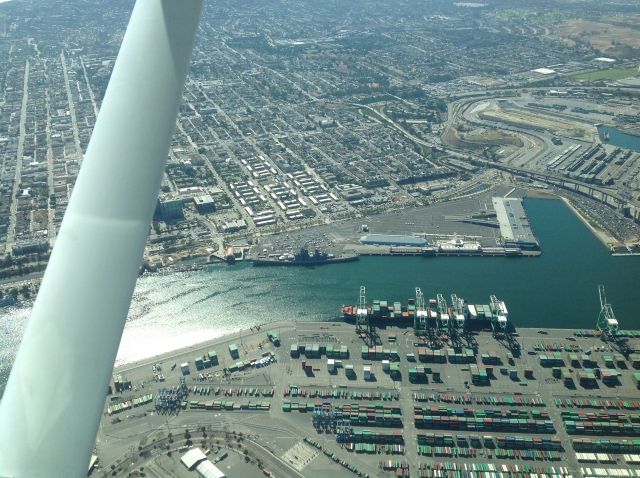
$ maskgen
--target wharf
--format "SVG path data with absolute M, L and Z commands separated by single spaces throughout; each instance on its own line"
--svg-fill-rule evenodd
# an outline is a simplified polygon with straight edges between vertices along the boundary
M 541 255 L 542 251 L 538 249 L 529 249 L 481 246 L 477 249 L 465 248 L 445 248 L 434 246 L 421 247 L 399 246 L 388 246 L 355 244 L 351 244 L 347 249 L 351 252 L 363 256 L 411 256 L 434 257 L 440 256 L 445 257 L 451 256 L 462 257 L 468 256 L 477 257 L 536 257 Z
M 426 345 L 408 328 L 387 326 L 376 329 L 382 353 L 364 358 L 360 351 L 368 346 L 352 325 L 344 322 L 276 322 L 114 369 L 120 380 L 131 384 L 131 389 L 108 396 L 96 450 L 103 468 L 115 465 L 126 477 L 133 459 L 135 469 L 170 459 L 151 448 L 145 456 L 132 458 L 129 450 L 152 443 L 165 450 L 186 446 L 185 429 L 196 446 L 239 454 L 242 447 L 233 436 L 240 433 L 251 439 L 248 449 L 253 461 L 229 460 L 228 476 L 260 476 L 258 460 L 276 476 L 356 476 L 349 466 L 364 476 L 393 476 L 406 462 L 412 476 L 428 476 L 428 464 L 442 463 L 454 470 L 469 463 L 477 471 L 494 465 L 506 471 L 526 460 L 530 474 L 548 472 L 550 476 L 580 476 L 580 469 L 597 467 L 619 470 L 636 470 L 624 457 L 640 446 L 640 402 L 637 388 L 639 357 L 616 351 L 623 343 L 629 350 L 640 349 L 640 333 L 613 345 L 579 331 L 558 329 L 518 329 L 511 339 L 517 342 L 522 354 L 513 354 L 508 341 L 495 338 L 491 332 L 474 332 L 458 348 L 448 345 L 438 351 L 445 361 L 426 362 L 432 354 L 418 354 Z M 157 408 L 159 390 L 176 387 L 183 378 L 188 393 L 175 410 Z M 153 401 L 109 416 L 107 407 L 153 394 Z M 608 455 L 596 464 L 587 462 L 591 448 Z M 597 368 L 601 378 L 580 379 Z M 611 434 L 588 434 L 600 425 Z M 234 359 L 229 352 L 233 343 L 239 352 Z M 615 382 L 609 381 L 611 369 L 617 371 Z M 390 461 L 393 467 L 382 467 L 381 460 Z M 609 440 L 604 450 L 597 439 Z M 274 332 L 281 345 L 274 346 Z M 190 371 L 183 376 L 181 364 Z M 216 366 L 209 358 L 216 355 Z M 365 380 L 365 368 L 371 373 Z M 179 460 L 179 452 L 170 460 Z

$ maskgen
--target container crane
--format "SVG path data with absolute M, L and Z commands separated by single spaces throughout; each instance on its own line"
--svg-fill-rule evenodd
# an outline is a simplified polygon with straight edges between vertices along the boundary
M 424 296 L 420 288 L 416 287 L 415 291 L 416 297 L 416 314 L 414 320 L 414 330 L 416 335 L 427 333 L 428 311 L 425 305 L 425 301 Z
M 611 336 L 616 336 L 618 333 L 618 322 L 611 306 L 607 301 L 605 293 L 604 285 L 599 285 L 598 289 L 601 309 L 597 321 L 597 330 L 604 334 Z
M 356 329 L 356 333 L 360 333 L 363 329 L 367 329 L 368 319 L 368 312 L 366 300 L 366 288 L 363 284 L 360 289 L 358 304 L 356 311 L 356 318 L 355 323 Z
M 321 430 L 332 430 L 336 435 L 336 439 L 338 443 L 348 442 L 353 435 L 353 428 L 351 427 L 350 420 L 345 419 L 338 415 L 333 407 L 315 404 L 313 415 L 313 424 L 316 429 Z
M 436 299 L 437 301 L 438 315 L 436 328 L 437 330 L 437 334 L 448 335 L 450 326 L 450 320 L 449 309 L 445 299 L 442 294 L 438 294 Z
M 455 315 L 453 323 L 454 328 L 459 331 L 463 331 L 465 326 L 464 303 L 464 299 L 458 298 L 456 294 L 452 294 L 451 299 L 452 309 Z
M 508 311 L 505 302 L 498 299 L 495 295 L 491 295 L 490 297 L 492 316 L 491 321 L 493 332 L 494 334 L 498 334 L 505 333 L 507 329 L 508 323 Z

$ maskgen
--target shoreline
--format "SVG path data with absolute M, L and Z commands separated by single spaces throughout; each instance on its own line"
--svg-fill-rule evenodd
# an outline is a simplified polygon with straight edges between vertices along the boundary
M 358 248 L 352 247 L 351 251 L 355 257 L 336 258 L 324 263 L 314 263 L 304 264 L 279 261 L 264 261 L 258 266 L 309 266 L 338 264 L 346 262 L 356 261 L 362 257 L 381 256 L 391 257 L 396 256 L 425 256 L 425 253 L 409 252 L 391 252 L 387 250 L 380 250 L 379 246 Z M 539 199 L 560 200 L 582 223 L 586 225 L 590 232 L 611 252 L 611 247 L 619 241 L 602 230 L 593 226 L 567 198 L 554 192 L 530 188 L 526 190 L 526 197 Z M 199 270 L 206 267 L 218 265 L 229 265 L 221 257 L 215 260 L 210 260 L 181 265 L 175 264 L 158 268 L 154 270 L 146 270 L 139 276 L 172 274 L 176 272 L 185 272 Z M 25 284 L 38 284 L 45 272 L 40 272 L 37 277 L 25 276 L 0 280 L 2 288 L 7 290 Z M 437 252 L 431 255 L 436 256 L 484 257 L 509 256 L 508 254 L 485 251 L 478 253 L 459 253 L 455 252 Z M 0 309 L 12 306 L 25 306 L 35 299 L 33 297 L 27 300 L 19 299 L 13 303 L 0 304 Z M 511 255 L 511 257 L 528 257 L 542 255 L 542 250 L 535 253 L 526 253 L 518 255 Z M 611 253 L 617 257 L 638 255 L 638 253 L 633 254 L 625 253 Z M 255 260 L 248 257 L 238 263 L 254 263 Z
M 527 189 L 526 196 L 524 197 L 529 197 L 537 199 L 543 199 L 558 200 L 559 196 L 551 192 L 545 190 L 531 189 Z
M 525 197 L 540 199 L 561 200 L 573 213 L 591 232 L 598 240 L 610 250 L 612 246 L 620 242 L 602 229 L 594 227 L 568 199 L 561 195 L 550 191 L 527 188 Z M 252 262 L 259 266 L 311 266 L 336 264 L 358 260 L 360 256 L 386 256 L 409 255 L 421 255 L 413 253 L 407 254 L 387 252 L 383 252 L 377 249 L 366 249 L 362 250 L 352 247 L 351 251 L 357 257 L 338 257 L 323 263 L 312 263 L 306 264 L 274 260 L 274 261 L 248 257 L 239 262 Z M 207 266 L 219 264 L 229 264 L 224 258 L 216 256 L 215 260 L 208 259 L 202 262 L 195 261 L 183 264 L 178 263 L 164 266 L 157 266 L 153 269 L 143 269 L 139 276 L 151 274 L 181 272 L 200 269 Z M 24 276 L 7 278 L 0 281 L 3 288 L 9 288 L 26 283 L 36 283 L 42 279 L 44 271 L 34 276 Z M 434 256 L 484 256 L 489 257 L 507 255 L 493 252 L 487 252 L 476 254 L 460 254 L 456 252 L 436 252 Z M 541 255 L 541 250 L 539 254 L 522 254 L 522 256 Z M 630 254 L 615 254 L 621 256 Z
M 267 331 L 274 329 L 279 331 L 285 329 L 296 329 L 302 324 L 312 324 L 318 326 L 323 325 L 330 328 L 334 323 L 343 324 L 349 324 L 342 320 L 328 321 L 324 320 L 320 321 L 281 320 L 262 324 L 258 324 L 247 329 L 243 329 L 213 338 L 195 342 L 189 345 L 162 352 L 128 362 L 124 362 L 119 364 L 114 364 L 114 371 L 124 371 L 146 365 L 150 365 L 156 362 L 166 361 L 183 355 L 191 350 L 197 349 L 197 350 L 222 344 L 230 341 L 236 339 L 242 342 L 243 337 L 249 337 L 259 332 L 264 332 L 265 336 Z
M 264 333 L 265 337 L 268 330 L 275 329 L 279 331 L 291 329 L 295 330 L 306 325 L 310 327 L 326 327 L 327 329 L 334 326 L 334 324 L 343 325 L 353 325 L 344 320 L 325 321 L 327 320 L 312 321 L 282 320 L 258 325 L 253 327 L 222 335 L 215 338 L 193 343 L 187 346 L 174 349 L 129 362 L 125 362 L 114 366 L 114 372 L 122 372 L 159 362 L 167 361 L 184 355 L 192 350 L 200 350 L 226 343 L 235 339 L 239 340 L 243 337 L 249 337 L 257 333 Z M 551 330 L 555 332 L 571 332 L 581 330 L 576 328 L 523 327 L 521 328 L 516 328 L 515 332 L 533 330 Z M 412 326 L 408 325 L 403 329 L 412 330 Z

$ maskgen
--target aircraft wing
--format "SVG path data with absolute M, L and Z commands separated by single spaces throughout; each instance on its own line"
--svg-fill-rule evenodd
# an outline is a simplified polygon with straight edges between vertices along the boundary
M 46 476 L 85 477 L 104 405 L 106 392 L 137 277 L 172 136 L 202 6 L 202 0 L 137 0 L 70 200 L 0 406 L 0 476 L 33 478 Z

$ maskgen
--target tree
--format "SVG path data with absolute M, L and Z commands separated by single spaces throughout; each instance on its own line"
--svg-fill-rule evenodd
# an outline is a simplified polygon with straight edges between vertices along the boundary
M 2 261 L 1 265 L 6 268 L 11 267 L 13 264 L 13 260 L 11 254 L 6 254 L 3 260 Z

